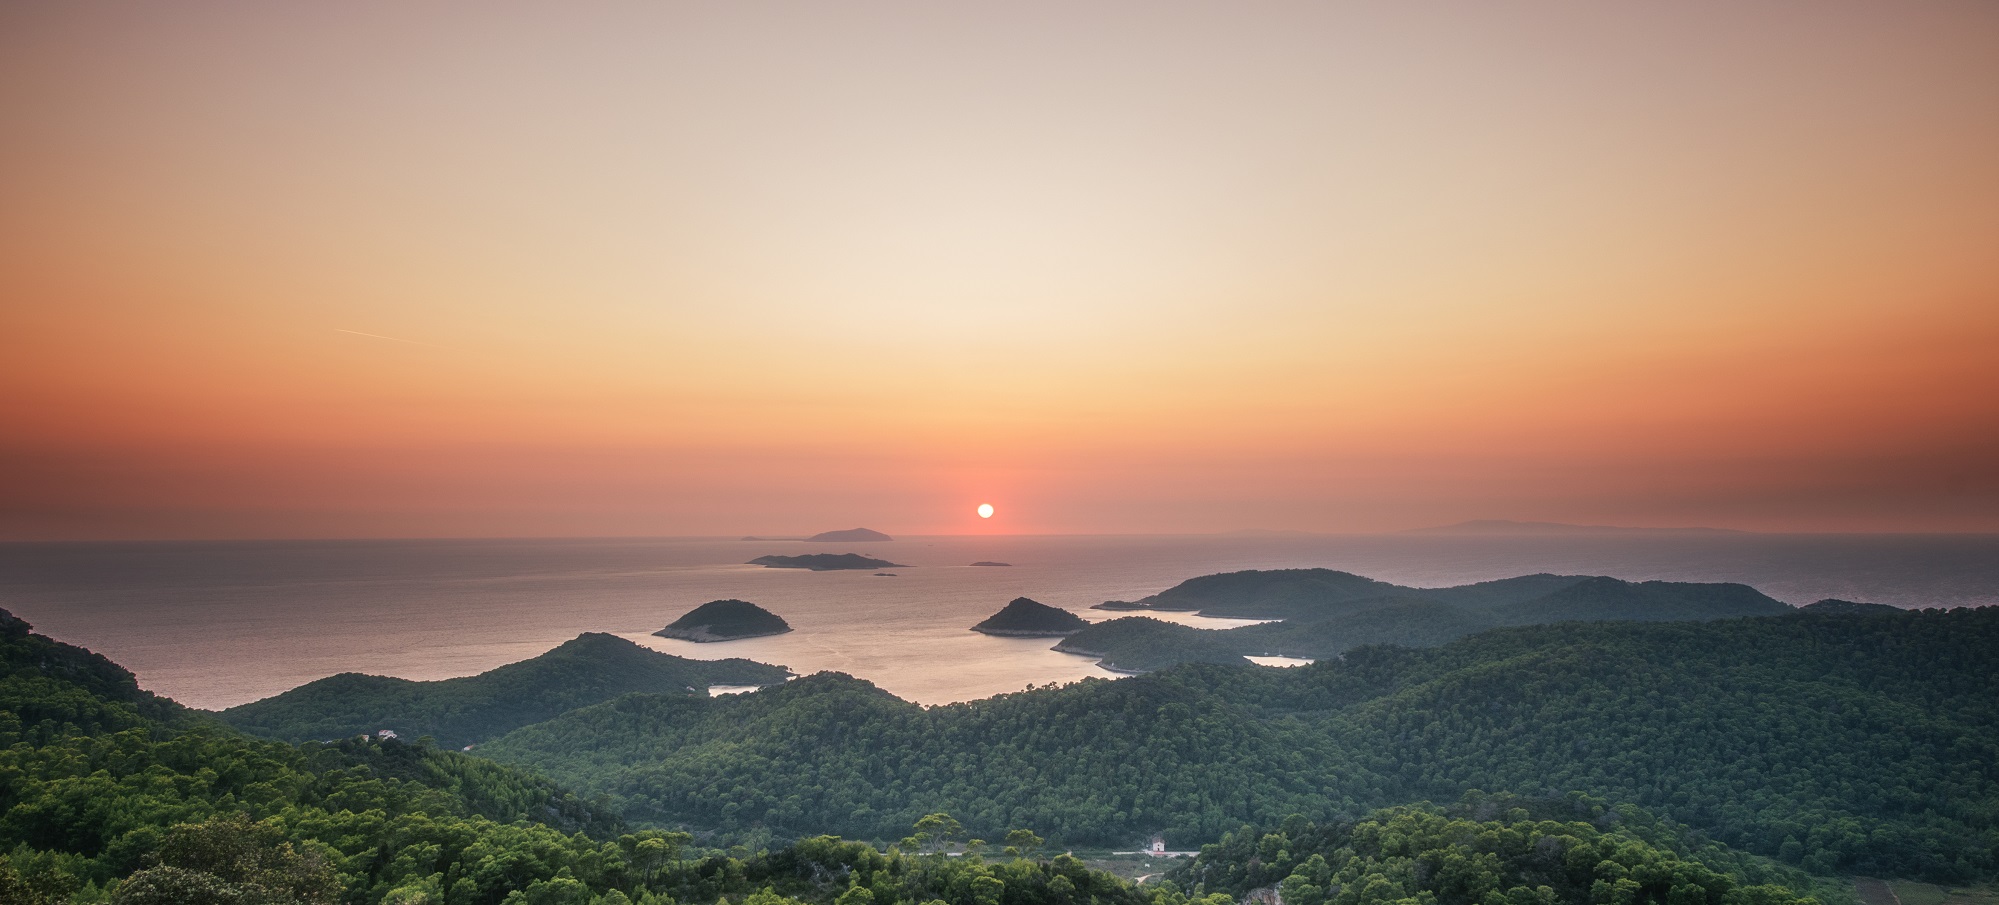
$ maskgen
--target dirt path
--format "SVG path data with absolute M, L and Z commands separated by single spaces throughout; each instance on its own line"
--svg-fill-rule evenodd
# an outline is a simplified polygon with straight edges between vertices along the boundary
M 1856 893 L 1865 905 L 1902 905 L 1899 898 L 1888 884 L 1881 880 L 1863 877 L 1857 877 L 1853 880 Z

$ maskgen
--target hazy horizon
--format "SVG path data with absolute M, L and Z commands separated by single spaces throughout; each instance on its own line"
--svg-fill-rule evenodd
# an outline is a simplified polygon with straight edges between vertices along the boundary
M 1383 537 L 1401 535 L 1459 537 L 1517 537 L 1551 539 L 1567 536 L 1589 536 L 1592 529 L 1602 529 L 1608 536 L 1622 531 L 1634 536 L 1713 532 L 1719 535 L 1822 537 L 1987 537 L 1999 535 L 1999 531 L 1918 531 L 1767 531 L 1691 525 L 1638 526 L 1634 525 L 1578 525 L 1563 523 L 1533 523 L 1585 530 L 1569 534 L 1562 532 L 1454 532 L 1434 530 L 1456 528 L 1458 524 L 1417 526 L 1367 531 L 1318 531 L 1248 527 L 1207 531 L 1141 532 L 1137 531 L 959 532 L 890 533 L 892 542 L 928 538 L 1116 538 L 1287 535 L 1332 538 Z M 257 543 L 267 542 L 520 541 L 754 540 L 803 544 L 814 531 L 755 531 L 664 534 L 550 534 L 311 535 L 57 538 L 33 539 L 0 539 L 0 544 Z M 873 541 L 827 542 L 823 552 L 833 552 L 832 547 L 859 548 Z M 1513 521 L 1477 519 L 1467 521 Z
M 1988 3 L 1395 4 L 595 4 L 578 7 L 271 6 L 214 0 L 166 5 L 9 4 L 0 15 L 0 423 L 0 539 L 721 536 L 870 525 L 893 534 L 1179 534 L 1255 529 L 1372 534 L 1482 519 L 1791 532 L 1999 532 L 1999 5 Z

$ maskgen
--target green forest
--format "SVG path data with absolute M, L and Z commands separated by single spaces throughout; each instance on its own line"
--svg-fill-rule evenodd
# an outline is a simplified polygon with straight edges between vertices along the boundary
M 925 814 L 900 841 L 886 848 L 819 835 L 774 849 L 717 851 L 696 846 L 689 833 L 632 829 L 597 805 L 578 801 L 533 775 L 421 743 L 357 739 L 298 746 L 249 738 L 212 718 L 142 691 L 130 673 L 98 655 L 33 634 L 26 622 L 0 614 L 0 904 L 108 903 L 119 905 L 332 905 L 339 902 L 414 905 L 633 905 L 637 903 L 736 903 L 758 905 L 1227 905 L 1232 899 L 1168 881 L 1141 887 L 1064 855 L 1047 856 L 1041 836 L 1017 828 L 992 845 L 963 836 L 963 826 L 948 814 Z
M 0 903 L 245 904 L 258 903 L 680 903 L 708 905 L 1230 905 L 1256 890 L 1279 890 L 1286 905 L 1785 905 L 1845 898 L 1825 877 L 1855 873 L 1950 880 L 1993 876 L 1999 611 L 1959 611 L 1883 616 L 1804 615 L 1704 623 L 1555 625 L 1493 631 L 1434 649 L 1364 647 L 1339 660 L 1290 671 L 1209 663 L 929 709 L 905 703 L 853 678 L 826 673 L 740 697 L 634 693 L 572 711 L 476 748 L 498 760 L 441 749 L 435 742 L 355 737 L 297 744 L 258 737 L 144 691 L 127 670 L 0 615 Z M 1140 886 L 1055 852 L 1078 845 L 1134 843 L 1153 831 L 1205 844 L 1199 857 Z
M 1799 890 L 1819 890 L 1832 898 L 1843 894 L 1837 887 L 1781 865 L 1731 851 L 1629 805 L 1613 808 L 1582 795 L 1536 800 L 1473 791 L 1447 810 L 1425 805 L 1384 809 L 1351 821 L 1320 823 L 1295 814 L 1265 831 L 1245 825 L 1168 874 L 1175 885 L 1243 898 L 1260 889 L 1278 889 L 1285 905 L 1350 905 L 1384 901 L 1476 905 L 1554 905 L 1573 902 L 1614 903 L 1661 902 L 1673 905 L 1763 905 L 1799 901 Z
M 581 801 L 538 776 L 429 744 L 363 738 L 297 745 L 251 738 L 211 717 L 142 691 L 133 675 L 96 654 L 34 634 L 26 623 L 0 609 L 0 872 L 0 904 L 111 903 L 115 905 L 332 905 L 337 902 L 424 905 L 639 905 L 654 903 L 758 905 L 1187 905 L 1188 898 L 1169 886 L 1140 887 L 1065 856 L 1042 857 L 1041 838 L 1026 830 L 1010 833 L 989 852 L 947 815 L 926 815 L 889 849 L 820 836 L 766 851 L 699 847 L 688 833 L 632 828 L 598 803 Z
M 749 695 L 720 699 L 632 695 L 524 728 L 481 747 L 483 753 L 610 799 L 631 819 L 756 839 L 829 831 L 856 838 L 888 838 L 928 811 L 950 811 L 983 836 L 1028 824 L 1070 845 L 1130 846 L 1156 831 L 1178 839 L 1214 839 L 1244 823 L 1270 822 L 1289 814 L 1337 815 L 1490 789 L 1547 797 L 1579 792 L 1643 806 L 1726 843 L 1819 871 L 1949 879 L 1992 876 L 1999 853 L 1999 608 L 1868 617 L 1809 615 L 1677 623 L 1572 623 L 1493 630 L 1435 648 L 1364 647 L 1335 660 L 1289 670 L 1201 663 L 1122 680 L 1095 680 L 940 707 L 917 707 L 852 677 L 823 673 Z

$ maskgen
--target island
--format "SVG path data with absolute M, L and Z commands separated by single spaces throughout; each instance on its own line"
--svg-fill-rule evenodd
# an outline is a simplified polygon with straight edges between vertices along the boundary
M 850 553 L 846 554 L 806 554 L 793 556 L 769 555 L 752 559 L 748 564 L 761 565 L 770 568 L 806 569 L 813 571 L 854 570 L 874 570 L 908 567 L 888 561 Z
M 1019 597 L 1011 601 L 999 612 L 972 627 L 972 631 L 998 636 L 1019 637 L 1065 637 L 1088 627 L 1088 622 L 1068 611 L 1046 605 L 1025 597 Z
M 989 567 L 1011 567 L 1011 563 L 992 561 L 980 561 L 971 563 L 970 566 Z
M 1668 527 L 1662 528 L 1572 524 L 1564 523 L 1494 519 L 1478 519 L 1448 525 L 1411 529 L 1403 534 L 1441 536 L 1570 536 L 1574 535 L 1679 536 L 1734 535 L 1749 533 L 1738 530 L 1706 527 Z
M 703 604 L 653 634 L 657 636 L 705 643 L 782 634 L 793 630 L 782 618 L 755 604 L 735 599 L 723 599 Z
M 841 530 L 827 531 L 805 538 L 809 542 L 839 542 L 852 543 L 893 541 L 893 538 L 883 533 L 864 528 L 856 528 Z
M 1330 569 L 1285 569 L 1226 573 L 1197 577 L 1137 601 L 1107 601 L 1092 608 L 1112 611 L 1193 612 L 1200 616 L 1261 620 L 1260 624 L 1205 628 L 1126 618 L 1100 622 L 1065 638 L 1055 650 L 1100 657 L 1108 670 L 1141 672 L 1185 662 L 1231 662 L 1223 654 L 1327 660 L 1363 645 L 1434 647 L 1492 628 L 1571 622 L 1638 622 L 1699 621 L 1806 613 L 1849 614 L 1883 612 L 1850 602 L 1796 609 L 1742 584 L 1651 581 L 1629 582 L 1610 577 L 1536 574 L 1443 588 L 1407 587 Z

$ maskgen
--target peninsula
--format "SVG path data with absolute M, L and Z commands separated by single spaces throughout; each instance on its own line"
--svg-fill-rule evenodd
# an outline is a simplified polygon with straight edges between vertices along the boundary
M 1223 633 L 1192 628 L 1141 616 L 1114 619 L 1068 636 L 1054 646 L 1053 650 L 1097 659 L 1101 668 L 1115 673 L 1139 674 L 1190 662 L 1219 663 L 1241 666 L 1251 663 L 1226 640 L 1216 637 Z
M 782 618 L 755 604 L 735 599 L 722 599 L 703 604 L 653 634 L 657 636 L 700 642 L 714 642 L 783 634 L 793 630 Z
M 807 569 L 813 571 L 852 570 L 874 570 L 908 567 L 888 561 L 849 553 L 845 554 L 806 554 L 793 556 L 769 555 L 753 559 L 748 563 L 773 568 Z
M 1115 611 L 1192 612 L 1202 616 L 1263 620 L 1261 624 L 1211 629 L 1139 619 L 1113 619 L 1066 637 L 1055 650 L 1103 658 L 1106 667 L 1136 673 L 1184 662 L 1215 662 L 1223 655 L 1273 655 L 1320 659 L 1334 658 L 1355 647 L 1372 644 L 1432 647 L 1491 628 L 1569 622 L 1634 621 L 1698 621 L 1792 614 L 1800 611 L 1739 583 L 1629 582 L 1610 577 L 1537 574 L 1444 588 L 1406 587 L 1331 569 L 1286 569 L 1203 575 L 1134 602 L 1108 601 L 1092 608 Z M 1820 605 L 1814 612 L 1880 612 L 1855 604 Z
M 1020 597 L 1011 601 L 1003 609 L 987 619 L 973 626 L 970 630 L 990 635 L 1014 637 L 1065 637 L 1088 627 L 1088 622 L 1068 611 L 1043 604 L 1025 597 Z
M 1849 601 L 1835 598 L 1826 598 L 1799 608 L 1799 612 L 1821 615 L 1856 616 L 1887 616 L 1906 615 L 1909 611 L 1899 607 L 1885 604 Z
M 706 662 L 664 654 L 608 633 L 585 633 L 532 659 L 504 665 L 474 676 L 426 681 L 348 672 L 311 682 L 281 694 L 221 711 L 220 718 L 239 729 L 262 736 L 292 741 L 336 739 L 388 729 L 413 740 L 428 735 L 450 749 L 485 742 L 521 727 L 628 694 L 704 697 L 711 686 L 765 686 L 783 683 L 791 675 L 785 668 L 736 658 Z

